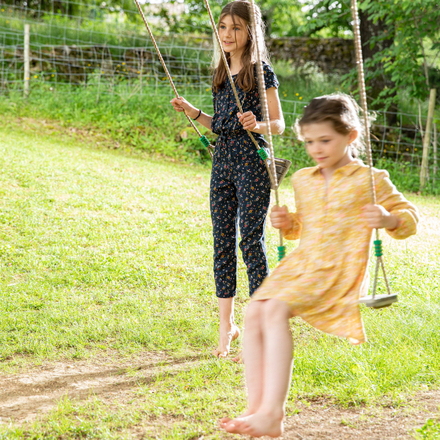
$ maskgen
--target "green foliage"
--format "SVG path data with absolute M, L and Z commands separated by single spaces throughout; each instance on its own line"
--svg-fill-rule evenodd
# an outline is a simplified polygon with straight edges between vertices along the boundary
M 50 91 L 50 84 L 42 84 L 35 86 L 28 100 L 23 99 L 20 93 L 11 93 L 8 98 L 0 97 L 0 111 L 14 114 L 16 116 L 30 116 L 55 119 L 66 127 L 96 131 L 103 135 L 106 143 L 117 148 L 125 148 L 136 149 L 154 156 L 165 156 L 172 159 L 196 163 L 208 162 L 209 158 L 207 150 L 200 142 L 195 132 L 187 126 L 187 121 L 182 115 L 171 111 L 169 101 L 171 97 L 167 88 L 164 95 L 150 98 L 147 84 L 144 93 L 127 93 L 124 83 L 116 86 L 111 95 L 104 92 L 97 100 L 97 88 L 67 90 L 68 86 L 63 87 L 59 84 L 56 91 Z M 201 127 L 202 134 L 207 134 L 207 130 Z
M 87 88 L 59 84 L 52 91 L 50 82 L 34 80 L 30 97 L 24 100 L 20 92 L 13 92 L 7 97 L 0 97 L 0 112 L 18 117 L 31 117 L 48 119 L 58 121 L 62 126 L 99 134 L 104 137 L 103 143 L 111 148 L 133 149 L 151 156 L 167 157 L 180 162 L 197 163 L 208 165 L 211 161 L 206 149 L 200 142 L 196 134 L 182 115 L 172 111 L 169 101 L 173 96 L 165 78 L 162 85 L 144 83 L 141 94 L 139 84 L 135 82 L 128 88 L 125 80 L 116 85 L 103 82 L 98 90 L 91 82 Z M 339 90 L 338 78 L 328 77 L 316 72 L 296 71 L 287 64 L 279 62 L 275 67 L 280 73 L 281 86 L 279 92 L 282 101 L 286 122 L 286 131 L 282 137 L 275 136 L 274 141 L 277 156 L 291 160 L 293 164 L 290 174 L 295 169 L 313 165 L 301 142 L 297 141 L 291 129 L 296 117 L 302 112 L 303 104 L 316 96 Z M 387 134 L 390 144 L 386 145 L 381 159 L 374 158 L 375 166 L 389 170 L 392 180 L 403 190 L 415 192 L 419 190 L 419 167 L 421 148 L 397 156 L 393 143 L 403 140 L 401 132 L 389 130 Z M 212 102 L 208 87 L 202 94 L 199 88 L 195 89 L 190 86 L 179 88 L 179 92 L 196 106 L 204 109 L 207 113 L 212 114 Z M 440 194 L 440 170 L 438 170 L 434 185 L 432 175 L 424 190 L 425 194 Z M 200 125 L 199 128 L 211 142 L 215 142 L 216 136 Z M 411 143 L 412 139 L 406 141 Z
M 363 41 L 364 45 L 368 45 L 374 51 L 375 45 L 383 47 L 376 52 L 372 58 L 365 59 L 366 79 L 368 83 L 384 76 L 389 80 L 391 86 L 386 85 L 375 101 L 373 105 L 389 106 L 396 103 L 398 93 L 402 90 L 408 91 L 410 99 L 415 99 L 423 102 L 427 97 L 431 86 L 440 87 L 440 81 L 436 83 L 439 73 L 436 60 L 440 51 L 440 34 L 438 26 L 440 19 L 440 11 L 437 0 L 359 0 L 359 6 L 362 18 L 376 25 L 380 23 L 379 27 L 375 28 L 376 33 L 367 41 Z M 351 33 L 351 21 L 350 2 L 346 0 L 338 2 L 330 0 L 319 0 L 308 10 L 308 19 L 303 28 L 306 33 L 315 34 L 324 30 L 338 36 L 345 32 Z M 352 85 L 357 81 L 356 70 L 344 78 Z M 392 44 L 381 44 L 388 40 L 392 40 Z
M 267 35 L 273 37 L 296 36 L 300 35 L 299 30 L 300 26 L 303 22 L 303 15 L 301 12 L 302 3 L 297 0 L 263 0 L 258 3 L 262 11 L 263 18 L 267 27 Z M 185 3 L 186 8 L 183 14 L 176 15 L 171 13 L 167 8 L 163 7 L 155 14 L 161 18 L 167 25 L 170 31 L 175 32 L 198 32 L 210 34 L 212 31 L 208 15 L 203 0 L 190 0 Z M 217 20 L 222 9 L 229 1 L 225 0 L 209 1 L 215 20 Z M 173 1 L 169 3 L 174 4 L 178 2 Z
M 126 19 L 128 15 L 121 17 L 117 14 L 95 15 L 90 11 L 81 18 L 58 15 L 44 15 L 40 17 L 25 17 L 13 9 L 6 8 L 0 17 L 0 30 L 3 31 L 2 42 L 5 46 L 17 44 L 22 46 L 23 36 L 23 21 L 31 25 L 31 48 L 40 45 L 61 45 L 66 44 L 107 45 L 113 54 L 117 51 L 116 47 L 144 47 L 149 38 L 139 14 L 132 16 L 131 20 Z
M 319 0 L 311 2 L 306 2 L 306 20 L 300 30 L 308 35 L 313 35 L 327 37 L 343 37 L 352 36 L 352 21 L 350 9 L 350 4 L 349 0 L 333 1 L 335 0 Z
M 57 21 L 63 22 L 66 28 L 71 21 L 72 28 L 78 28 L 78 23 L 82 34 L 89 27 L 99 34 L 99 27 L 112 26 L 121 28 L 126 32 L 132 24 L 136 24 L 138 29 L 143 29 L 143 23 L 134 1 L 130 0 L 108 0 L 104 2 L 89 1 L 69 2 L 61 1 L 49 2 L 45 0 L 30 0 L 30 4 L 22 4 L 17 7 L 12 7 L 14 0 L 0 0 L 1 4 L 17 18 L 23 18 L 46 22 L 52 25 Z M 150 24 L 158 34 L 170 33 L 208 34 L 212 32 L 208 15 L 203 0 L 191 0 L 185 3 L 185 9 L 180 8 L 181 3 L 175 0 L 162 3 L 152 2 L 141 3 L 148 17 L 155 17 Z M 298 31 L 304 20 L 301 10 L 302 3 L 297 0 L 264 0 L 258 3 L 262 10 L 263 17 L 267 26 L 268 36 L 294 36 L 301 35 Z M 209 2 L 216 20 L 219 16 L 222 8 L 227 4 L 227 0 Z M 119 33 L 115 28 L 114 30 L 115 35 Z
M 385 169 L 390 173 L 390 177 L 394 184 L 401 190 L 415 192 L 419 191 L 420 185 L 419 168 L 408 162 L 403 161 L 399 162 L 395 162 L 394 160 L 384 157 L 376 160 L 374 166 L 379 169 Z M 423 191 L 426 194 L 440 195 L 440 187 L 439 183 L 440 177 L 440 171 L 438 171 L 436 177 L 436 184 L 430 179 Z
M 391 2 L 387 0 L 365 0 L 360 4 L 362 8 L 374 22 L 382 20 L 386 29 L 383 31 L 393 30 L 393 36 L 394 44 L 380 52 L 368 63 L 370 68 L 383 62 L 385 74 L 390 77 L 395 87 L 385 91 L 379 96 L 384 103 L 391 103 L 397 91 L 403 89 L 408 90 L 411 98 L 423 101 L 428 97 L 430 87 L 428 70 L 430 62 L 425 53 L 425 40 L 428 44 L 428 48 L 440 54 L 440 34 L 438 26 L 440 22 L 440 11 L 437 0 L 402 0 Z M 372 45 L 377 44 L 378 40 L 385 38 L 385 35 L 379 35 L 368 43 Z
M 9 0 L 1 0 L 0 5 L 13 9 L 17 13 L 25 15 L 26 17 L 41 18 L 49 16 L 68 16 L 81 18 L 86 17 L 93 20 L 97 19 L 101 19 L 105 16 L 121 14 L 122 11 L 128 12 L 135 11 L 136 7 L 134 1 L 128 0 L 108 0 L 100 2 L 95 0 L 82 0 L 78 1 L 62 0 L 29 0 L 25 1 Z
M 139 82 L 116 81 L 116 85 L 103 80 L 99 87 L 96 81 L 89 81 L 87 88 L 75 87 L 60 83 L 53 87 L 51 80 L 47 81 L 42 72 L 39 79 L 32 79 L 30 97 L 24 100 L 21 92 L 12 92 L 7 96 L 0 96 L 0 112 L 26 117 L 47 118 L 61 122 L 65 126 L 96 130 L 123 146 L 135 148 L 153 155 L 159 155 L 190 163 L 210 163 L 209 156 L 183 115 L 172 111 L 169 102 L 173 95 L 166 79 L 160 84 L 144 82 L 141 89 Z M 301 144 L 293 146 L 290 138 L 292 125 L 298 112 L 304 108 L 300 101 L 307 101 L 320 94 L 333 92 L 339 88 L 338 78 L 328 77 L 319 73 L 293 69 L 289 63 L 276 63 L 275 68 L 282 75 L 279 93 L 284 107 L 287 129 L 285 136 L 275 138 L 276 147 L 281 157 L 290 158 L 299 167 L 311 163 Z M 199 87 L 177 84 L 178 91 L 195 105 L 204 109 L 207 113 L 212 114 L 212 101 L 209 87 L 201 91 Z M 215 140 L 215 135 L 199 125 L 201 132 L 206 135 L 211 142 Z

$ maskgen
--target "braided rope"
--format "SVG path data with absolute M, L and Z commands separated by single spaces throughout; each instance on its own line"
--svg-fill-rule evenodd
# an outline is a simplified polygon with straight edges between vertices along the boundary
M 241 114 L 244 114 L 243 110 L 235 85 L 226 57 L 217 29 L 211 10 L 209 4 L 208 0 L 204 0 L 205 5 L 209 16 L 212 28 L 218 44 L 223 62 L 225 66 L 230 83 L 239 109 Z M 270 168 L 268 163 L 268 159 L 265 159 L 265 164 L 268 171 L 271 183 L 272 188 L 277 188 L 277 182 L 276 171 L 273 175 Z M 262 149 L 261 148 L 250 130 L 245 130 L 258 150 Z M 271 150 L 272 157 L 271 157 L 274 168 L 275 166 L 275 159 L 273 155 L 273 151 Z
M 134 0 L 142 18 L 152 41 L 158 56 L 172 88 L 177 99 L 180 97 L 170 74 L 168 70 L 158 46 L 141 7 L 138 0 Z M 203 136 L 185 110 L 184 113 L 188 121 L 196 132 L 202 142 L 207 148 L 211 158 L 213 158 L 212 151 L 215 148 L 207 140 L 205 136 Z
M 267 135 L 271 156 L 273 158 L 275 157 L 270 122 L 269 110 L 267 103 L 267 95 L 266 91 L 264 73 L 259 44 L 257 33 L 257 22 L 255 10 L 255 4 L 254 0 L 251 0 L 251 18 L 253 30 L 253 35 L 255 35 L 257 54 L 257 67 L 258 83 L 260 98 L 262 109 L 263 118 L 267 123 Z M 272 172 L 274 176 L 275 187 L 274 191 L 275 193 L 276 205 L 279 206 L 279 198 L 278 185 L 275 164 L 275 160 L 271 161 Z M 279 261 L 285 256 L 285 248 L 283 245 L 283 235 L 281 230 L 279 230 Z
M 263 120 L 267 121 L 267 137 L 269 145 L 271 156 L 273 158 L 275 157 L 274 152 L 269 113 L 267 102 L 267 96 L 265 84 L 264 72 L 262 62 L 261 55 L 257 33 L 257 24 L 255 10 L 255 5 L 254 0 L 251 0 L 251 16 L 253 31 L 255 38 L 256 47 L 257 51 L 257 67 L 258 85 L 260 96 L 260 103 L 261 101 Z M 278 187 L 275 164 L 274 160 L 271 161 L 271 166 L 274 177 L 274 182 L 276 187 Z M 275 193 L 278 193 L 277 189 Z
M 373 204 L 377 204 L 377 201 L 375 189 L 375 182 L 373 170 L 372 150 L 371 143 L 369 123 L 364 70 L 362 51 L 362 44 L 360 34 L 360 22 L 358 12 L 357 0 L 351 0 L 351 7 L 353 22 L 354 39 L 355 45 L 356 59 L 358 74 L 359 91 L 361 104 L 363 111 L 365 130 L 365 141 L 367 149 L 367 157 L 369 168 L 371 197 Z M 374 282 L 373 287 L 373 298 L 374 300 L 377 285 L 379 266 L 382 267 L 386 288 L 389 296 L 391 293 L 385 268 L 384 261 L 382 256 L 377 256 Z M 378 229 L 375 230 L 376 240 L 380 242 L 379 231 Z

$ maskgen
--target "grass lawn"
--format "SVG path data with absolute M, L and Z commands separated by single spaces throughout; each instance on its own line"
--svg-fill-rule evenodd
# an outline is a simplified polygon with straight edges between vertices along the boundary
M 136 438 L 136 430 L 141 426 L 148 430 L 146 438 L 222 438 L 215 421 L 224 414 L 237 414 L 245 405 L 242 366 L 213 359 L 207 355 L 216 343 L 218 327 L 212 268 L 212 243 L 208 201 L 209 169 L 203 167 L 148 160 L 144 156 L 94 148 L 94 142 L 81 143 L 65 135 L 45 133 L 10 122 L 1 126 L 0 187 L 0 368 L 3 375 L 13 375 L 49 362 L 72 363 L 111 355 L 125 365 L 147 362 L 158 356 L 184 366 L 173 372 L 160 371 L 147 380 L 133 371 L 134 383 L 127 397 L 110 401 L 91 396 L 87 401 L 63 398 L 53 411 L 34 422 L 23 425 L 0 423 L 0 439 Z M 422 219 L 419 234 L 405 241 L 394 241 L 384 236 L 389 276 L 394 290 L 400 294 L 400 302 L 391 308 L 378 311 L 362 309 L 369 343 L 354 348 L 345 341 L 318 332 L 300 321 L 291 322 L 295 341 L 295 363 L 288 407 L 288 414 L 295 414 L 297 401 L 325 397 L 340 405 L 379 404 L 404 405 L 406 397 L 417 391 L 438 387 L 440 383 L 440 199 L 408 194 L 409 198 L 421 209 Z M 246 273 L 242 263 L 239 269 L 238 321 L 241 325 L 247 300 Z M 268 228 L 268 244 L 271 267 L 275 266 L 277 234 Z M 292 206 L 294 196 L 286 181 L 281 192 L 281 200 Z M 289 242 L 290 251 L 297 244 Z

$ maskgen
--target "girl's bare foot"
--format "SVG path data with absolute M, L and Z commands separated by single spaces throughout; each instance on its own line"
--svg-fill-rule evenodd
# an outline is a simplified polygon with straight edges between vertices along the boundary
M 221 428 L 226 429 L 226 425 L 234 420 L 236 420 L 226 417 L 221 419 L 220 419 L 219 423 Z M 241 415 L 236 418 L 236 419 L 240 419 L 245 418 L 255 413 L 256 411 L 247 410 Z
M 212 354 L 217 357 L 227 357 L 229 353 L 230 349 L 231 342 L 232 342 L 238 338 L 240 334 L 240 329 L 234 324 L 229 324 L 229 328 L 221 328 L 224 326 L 220 325 L 220 331 L 219 344 L 218 348 L 212 351 Z
M 232 359 L 233 362 L 240 364 L 244 363 L 243 361 L 242 352 L 239 353 L 233 358 Z
M 237 418 L 226 423 L 224 428 L 227 432 L 257 437 L 268 436 L 274 438 L 281 436 L 283 433 L 283 424 L 282 419 L 261 413 L 256 413 L 256 414 L 241 418 Z

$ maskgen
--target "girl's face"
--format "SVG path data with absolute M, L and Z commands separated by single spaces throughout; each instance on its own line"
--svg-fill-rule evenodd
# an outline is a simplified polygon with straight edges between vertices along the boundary
M 236 16 L 234 17 L 235 25 L 231 15 L 227 15 L 223 17 L 219 23 L 219 34 L 222 45 L 224 51 L 234 55 L 241 54 L 249 41 L 248 29 L 244 20 Z
M 334 170 L 349 163 L 353 160 L 351 154 L 349 145 L 357 138 L 358 133 L 354 130 L 346 135 L 341 134 L 335 130 L 333 124 L 329 121 L 306 124 L 301 129 L 303 137 L 305 140 L 306 148 L 308 153 L 321 169 L 329 169 Z

